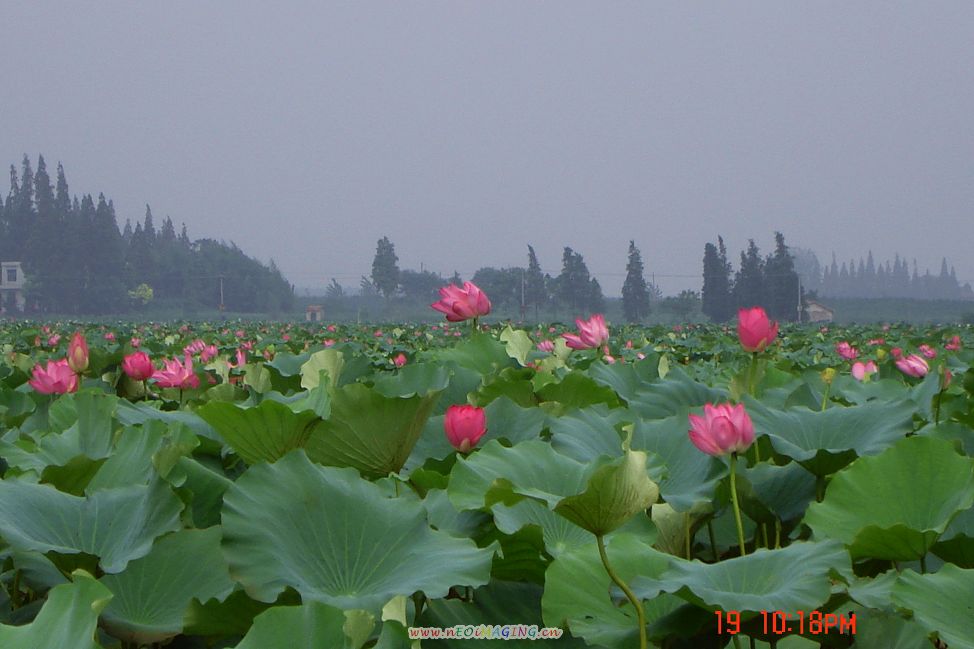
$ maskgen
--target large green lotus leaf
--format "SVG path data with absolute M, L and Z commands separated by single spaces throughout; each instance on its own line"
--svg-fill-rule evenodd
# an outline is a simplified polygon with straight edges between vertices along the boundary
M 415 396 L 425 396 L 445 390 L 450 382 L 450 371 L 441 365 L 429 363 L 416 363 L 407 365 L 394 374 L 386 374 L 377 378 L 374 383 L 374 390 L 385 397 L 394 398 L 409 398 Z
M 631 448 L 650 452 L 650 476 L 658 482 L 662 498 L 677 511 L 688 511 L 703 504 L 711 502 L 718 483 L 728 472 L 727 465 L 720 460 L 702 452 L 693 445 L 688 434 L 689 422 L 685 414 L 654 421 L 638 420 L 634 423 Z
M 538 404 L 533 381 L 537 373 L 533 369 L 508 367 L 498 373 L 484 376 L 481 384 L 469 400 L 472 404 L 482 407 L 499 398 L 507 398 L 523 407 L 533 408 Z
M 875 380 L 876 374 L 873 379 L 867 382 L 859 382 L 849 374 L 842 374 L 834 378 L 830 392 L 833 397 L 841 398 L 850 403 L 860 405 L 871 401 L 890 402 L 895 402 L 907 399 L 909 395 L 909 388 L 899 379 L 885 379 Z
M 974 649 L 974 570 L 960 568 L 946 563 L 936 574 L 918 574 L 910 570 L 902 572 L 892 590 L 892 599 L 896 604 L 912 611 L 914 619 L 930 632 L 936 632 L 940 640 L 952 649 Z
M 121 572 L 130 561 L 147 555 L 156 537 L 180 527 L 179 518 L 182 504 L 165 483 L 158 480 L 149 485 L 132 485 L 124 488 L 100 490 L 85 498 L 62 493 L 49 486 L 26 483 L 14 480 L 2 480 L 0 484 L 0 533 L 14 549 L 70 554 L 85 553 L 99 557 L 102 569 L 108 573 Z
M 944 560 L 965 568 L 974 568 L 974 506 L 961 512 L 955 517 L 939 540 L 932 548 L 933 553 Z
M 545 413 L 539 408 L 525 408 L 520 406 L 506 397 L 499 397 L 490 403 L 484 408 L 487 425 L 487 431 L 483 439 L 482 444 L 489 440 L 503 438 L 514 444 L 533 439 L 537 439 L 540 435 L 545 422 Z
M 926 554 L 957 513 L 974 504 L 974 460 L 958 455 L 950 443 L 932 438 L 915 436 L 903 440 L 878 456 L 861 458 L 833 477 L 822 502 L 809 505 L 804 522 L 811 527 L 816 537 L 839 539 L 848 546 L 854 558 L 869 557 L 894 560 L 917 560 Z
M 549 383 L 539 390 L 537 394 L 542 401 L 552 401 L 560 403 L 567 407 L 582 408 L 599 403 L 604 403 L 612 407 L 620 406 L 619 398 L 612 389 L 598 384 L 586 374 L 577 370 L 573 370 L 564 376 L 560 381 Z
M 42 609 L 32 623 L 25 626 L 12 626 L 0 625 L 0 646 L 6 649 L 102 649 L 94 639 L 99 615 L 113 595 L 90 575 L 78 570 L 72 576 L 73 582 L 57 586 L 50 591 Z
M 178 459 L 177 469 L 185 479 L 177 493 L 191 495 L 189 507 L 195 527 L 204 528 L 219 524 L 223 495 L 233 482 L 226 477 L 218 461 L 185 457 Z
M 511 366 L 514 360 L 508 356 L 506 345 L 493 337 L 479 332 L 471 335 L 464 332 L 465 339 L 455 345 L 439 349 L 431 354 L 433 360 L 441 364 L 455 363 L 460 366 L 474 370 L 483 376 L 491 374 L 499 368 Z
M 163 441 L 163 434 L 167 427 L 162 422 L 150 421 L 143 425 L 124 428 L 118 439 L 114 452 L 100 468 L 86 488 L 86 492 L 90 494 L 98 490 L 137 484 L 147 484 L 153 477 L 152 457 L 161 448 Z
M 96 460 L 83 456 L 78 456 L 61 466 L 48 466 L 41 472 L 40 483 L 53 485 L 60 491 L 78 496 L 83 495 L 87 486 L 106 460 L 104 458 Z
M 127 426 L 141 425 L 150 420 L 159 420 L 168 424 L 177 423 L 185 424 L 196 435 L 221 443 L 223 441 L 214 429 L 195 412 L 183 411 L 162 411 L 146 402 L 133 403 L 126 400 L 119 400 L 117 405 L 116 416 L 121 423 Z
M 361 479 L 353 469 L 316 466 L 299 449 L 273 464 L 261 464 L 250 468 L 225 494 L 223 515 L 224 551 L 234 576 L 257 601 L 272 602 L 287 585 L 296 589 L 305 601 L 318 600 L 343 609 L 375 609 L 396 595 L 408 595 L 420 589 L 432 598 L 445 596 L 452 585 L 480 585 L 488 581 L 493 548 L 478 549 L 473 542 L 429 529 L 423 508 L 416 500 L 386 498 L 380 487 Z
M 426 395 L 407 398 L 388 397 L 362 384 L 350 384 L 336 390 L 333 395 L 331 418 L 316 426 L 307 442 L 306 449 L 308 456 L 315 461 L 327 465 L 357 468 L 367 478 L 381 478 L 401 470 L 418 440 L 440 393 L 433 391 Z
M 506 353 L 512 358 L 516 359 L 522 366 L 526 365 L 528 354 L 536 347 L 525 330 L 515 330 L 509 325 L 499 334 L 499 340 L 506 344 Z
M 513 534 L 527 525 L 536 525 L 541 529 L 545 549 L 551 556 L 557 556 L 574 548 L 594 542 L 592 534 L 552 511 L 546 505 L 534 500 L 524 500 L 511 506 L 500 503 L 495 504 L 492 509 L 495 523 L 498 529 L 506 534 Z
M 443 531 L 460 538 L 476 538 L 484 526 L 489 520 L 489 516 L 481 512 L 473 511 L 458 511 L 451 502 L 445 490 L 441 489 L 430 489 L 420 503 L 426 511 L 429 523 L 433 529 Z
M 897 614 L 876 610 L 867 609 L 855 612 L 855 649 L 929 649 L 933 647 L 928 637 L 929 633 L 919 624 L 914 620 L 908 620 Z
M 954 421 L 943 421 L 938 425 L 932 423 L 919 429 L 916 434 L 955 442 L 960 445 L 964 452 L 969 455 L 974 456 L 974 428 L 968 425 Z
M 604 535 L 616 529 L 637 513 L 646 509 L 659 498 L 659 487 L 647 476 L 647 457 L 646 452 L 627 450 L 623 457 L 602 465 L 590 476 L 584 492 L 563 499 L 555 506 L 554 511 L 579 526 L 597 535 Z
M 282 377 L 287 377 L 300 375 L 302 367 L 311 358 L 311 353 L 304 353 L 296 355 L 286 352 L 276 353 L 273 359 L 261 365 L 275 369 Z
M 183 618 L 183 634 L 188 635 L 217 636 L 242 636 L 248 632 L 255 617 L 275 605 L 296 605 L 300 603 L 300 596 L 294 590 L 287 590 L 279 600 L 273 604 L 258 602 L 249 597 L 244 590 L 239 587 L 222 601 L 213 599 L 203 602 L 193 599 L 190 603 Z
M 71 418 L 65 418 L 63 423 L 73 420 L 61 434 L 49 434 L 40 439 L 37 455 L 46 465 L 64 464 L 68 460 L 78 455 L 82 455 L 94 459 L 106 458 L 111 452 L 113 433 L 113 417 L 118 401 L 115 396 L 86 392 L 75 393 L 70 403 Z M 51 413 L 58 411 L 57 407 L 61 402 L 60 398 L 52 407 Z
M 913 407 L 909 402 L 887 403 L 874 402 L 845 408 L 837 406 L 820 412 L 799 407 L 784 411 L 770 409 L 751 399 L 747 399 L 747 405 L 757 434 L 767 434 L 776 453 L 785 455 L 800 463 L 817 476 L 824 476 L 837 471 L 859 456 L 878 455 L 912 430 Z
M 285 405 L 271 400 L 264 400 L 258 407 L 242 408 L 232 403 L 211 402 L 198 409 L 199 415 L 212 426 L 232 449 L 248 464 L 255 464 L 259 462 L 274 462 L 292 450 L 306 445 L 319 419 L 312 411 L 295 412 Z
M 346 644 L 346 636 L 344 630 L 346 616 L 343 611 L 319 602 L 311 601 L 298 606 L 276 606 L 257 616 L 253 625 L 236 649 L 267 649 L 273 647 L 286 647 L 290 649 L 359 649 Z
M 749 483 L 754 497 L 771 512 L 784 522 L 800 519 L 815 496 L 816 481 L 814 476 L 801 465 L 794 462 L 781 466 L 764 462 L 745 469 L 742 477 Z
M 548 568 L 545 577 L 545 590 L 541 600 L 543 618 L 546 625 L 568 629 L 573 636 L 583 638 L 590 644 L 618 649 L 634 649 L 639 646 L 636 616 L 628 602 L 621 606 L 609 596 L 612 583 L 601 562 L 595 542 L 558 556 Z M 657 551 L 637 536 L 620 533 L 609 539 L 607 553 L 611 566 L 627 584 L 637 575 L 652 576 L 662 574 L 670 563 L 671 557 Z M 644 603 L 651 636 L 654 623 L 683 604 L 682 600 L 668 595 Z
M 622 408 L 610 409 L 604 404 L 597 404 L 586 408 L 572 410 L 555 417 L 549 417 L 547 424 L 552 434 L 552 446 L 561 453 L 583 462 L 605 455 L 613 457 L 623 455 L 622 436 L 615 427 L 625 421 L 631 421 L 632 413 Z
M 341 351 L 329 348 L 314 352 L 301 366 L 300 372 L 301 376 L 301 387 L 307 389 L 318 387 L 320 380 L 320 371 L 326 371 L 329 377 L 331 385 L 337 385 L 344 365 L 344 357 Z
M 459 625 L 498 625 L 501 629 L 515 621 L 519 624 L 544 626 L 541 617 L 540 599 L 542 594 L 542 586 L 535 584 L 493 580 L 489 585 L 479 588 L 472 593 L 472 601 L 453 599 L 430 600 L 416 626 L 434 626 L 444 628 Z M 503 635 L 496 638 L 504 642 L 480 641 L 476 645 L 509 647 L 515 649 L 537 648 L 538 642 L 527 639 L 515 639 L 512 628 L 508 640 L 503 640 Z M 567 632 L 553 644 L 559 647 L 582 648 L 587 646 L 582 640 L 568 637 Z M 470 640 L 439 640 L 431 645 L 455 649 L 462 649 L 469 646 Z
M 772 550 L 760 549 L 749 555 L 729 559 L 713 564 L 674 559 L 670 567 L 660 575 L 635 577 L 630 585 L 638 597 L 649 600 L 662 592 L 674 593 L 696 604 L 728 610 L 758 612 L 762 610 L 805 611 L 814 610 L 827 602 L 831 594 L 830 573 L 851 574 L 851 564 L 849 555 L 839 542 L 833 541 L 816 543 L 795 543 L 785 548 Z
M 635 363 L 616 363 L 612 364 L 594 363 L 588 368 L 588 374 L 596 382 L 610 388 L 627 403 L 637 398 L 641 389 L 648 383 L 658 379 L 658 357 L 654 356 Z
M 715 403 L 726 399 L 726 392 L 697 382 L 690 378 L 680 368 L 674 368 L 667 373 L 665 378 L 645 385 L 635 397 L 629 401 L 629 408 L 645 419 L 659 419 L 676 415 L 684 414 L 693 408 L 702 406 L 707 403 Z
M 553 508 L 562 499 L 582 492 L 595 466 L 578 462 L 555 451 L 550 444 L 540 440 L 527 441 L 508 449 L 495 439 L 469 457 L 459 458 L 451 473 L 448 491 L 451 500 L 460 510 L 487 508 L 500 501 L 511 506 L 524 497 L 536 498 Z
M 164 641 L 182 632 L 184 616 L 194 598 L 204 602 L 212 598 L 224 599 L 232 592 L 234 584 L 229 575 L 229 569 L 220 549 L 221 529 L 215 526 L 204 530 L 182 530 L 158 539 L 147 556 L 130 562 L 123 572 L 103 577 L 100 581 L 115 595 L 102 614 L 103 623 L 113 636 L 126 641 L 143 644 Z

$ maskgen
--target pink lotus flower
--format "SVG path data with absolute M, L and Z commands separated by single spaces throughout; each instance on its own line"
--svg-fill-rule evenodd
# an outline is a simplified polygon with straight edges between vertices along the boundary
M 596 314 L 591 316 L 588 320 L 576 319 L 576 323 L 579 333 L 578 335 L 572 334 L 562 334 L 568 347 L 578 350 L 597 348 L 607 342 L 609 338 L 609 334 L 608 329 L 602 314 Z
M 866 363 L 859 361 L 855 362 L 852 366 L 851 371 L 852 376 L 858 381 L 862 381 L 867 377 L 877 372 L 878 368 L 874 361 L 871 360 Z
M 398 368 L 402 368 L 407 362 L 407 358 L 404 353 L 400 353 L 392 359 L 394 365 Z
M 890 352 L 891 356 L 895 359 L 900 359 L 902 356 L 902 352 L 901 348 L 897 347 L 893 347 L 895 348 L 891 348 Z
M 906 375 L 919 378 L 925 376 L 929 371 L 929 365 L 925 359 L 920 356 L 912 353 L 911 355 L 899 358 L 895 362 L 897 367 Z
M 937 354 L 936 350 L 930 346 L 926 344 L 921 344 L 918 349 L 925 358 L 930 359 L 936 358 Z
M 554 351 L 554 345 L 553 341 L 549 340 L 544 340 L 536 344 L 537 350 L 544 352 L 549 352 L 549 353 Z
M 76 374 L 81 374 L 89 367 L 89 353 L 86 341 L 84 336 L 81 331 L 76 331 L 69 344 L 67 358 L 68 365 Z
M 140 347 L 141 341 L 141 339 L 137 337 L 133 337 L 130 341 L 130 345 L 134 348 L 136 348 Z
M 28 382 L 35 391 L 42 394 L 61 394 L 77 391 L 79 386 L 78 376 L 69 365 L 67 359 L 63 359 L 56 361 L 48 360 L 45 368 L 38 364 L 32 370 L 32 377 Z
M 484 409 L 470 405 L 451 405 L 446 411 L 444 419 L 444 429 L 447 439 L 454 448 L 463 453 L 467 453 L 476 445 L 486 432 L 486 421 Z
M 954 335 L 949 342 L 944 345 L 945 349 L 948 350 L 955 351 L 960 349 L 962 345 L 959 335 Z
M 491 304 L 486 294 L 472 282 L 465 281 L 462 289 L 453 284 L 440 288 L 439 293 L 442 299 L 430 305 L 434 309 L 445 314 L 448 321 L 453 322 L 458 322 L 486 315 L 491 312 Z
M 867 342 L 871 346 L 884 345 L 885 343 L 885 339 L 881 337 L 879 338 L 871 339 Z
M 200 383 L 198 377 L 194 374 L 192 357 L 188 354 L 185 357 L 185 363 L 181 363 L 178 359 L 164 360 L 164 368 L 154 372 L 151 378 L 155 380 L 160 387 L 178 388 L 183 389 L 198 388 Z
M 54 334 L 49 337 L 47 342 L 49 347 L 56 347 L 62 337 L 58 334 Z
M 774 341 L 778 333 L 778 323 L 770 321 L 764 309 L 760 307 L 754 307 L 750 309 L 740 309 L 738 320 L 738 334 L 739 340 L 744 350 L 750 352 L 761 352 Z
M 200 358 L 201 362 L 205 363 L 213 358 L 218 355 L 218 348 L 214 345 L 208 345 L 203 348 L 200 353 Z
M 841 341 L 834 346 L 839 356 L 846 360 L 854 360 L 858 355 L 858 351 L 846 341 Z
M 330 332 L 334 332 L 336 331 L 336 327 L 334 324 L 330 324 L 326 326 L 326 330 Z
M 155 370 L 148 354 L 143 351 L 139 351 L 124 357 L 121 365 L 123 370 L 127 376 L 136 381 L 144 381 L 152 377 Z
M 106 332 L 103 337 L 106 341 L 110 342 L 114 342 L 115 340 L 115 336 L 113 332 Z
M 689 414 L 690 427 L 689 434 L 691 442 L 702 452 L 715 456 L 743 452 L 754 442 L 755 435 L 753 424 L 743 405 L 720 404 L 715 406 L 707 402 L 704 407 L 704 416 Z

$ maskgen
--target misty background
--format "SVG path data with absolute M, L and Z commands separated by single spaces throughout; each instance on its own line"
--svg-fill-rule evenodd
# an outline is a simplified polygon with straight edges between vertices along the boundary
M 274 261 L 299 293 L 322 290 L 332 278 L 353 289 L 370 270 L 378 238 L 389 236 L 402 266 L 469 278 L 479 267 L 526 265 L 526 244 L 533 244 L 544 272 L 558 274 L 565 245 L 581 253 L 608 296 L 620 294 L 630 238 L 641 248 L 647 278 L 668 294 L 700 287 L 704 244 L 722 234 L 735 267 L 749 237 L 770 254 L 775 230 L 783 232 L 790 246 L 814 250 L 822 264 L 873 254 L 879 262 L 899 254 L 936 273 L 945 256 L 961 282 L 974 282 L 974 121 L 974 4 L 962 1 L 914 4 L 741 2 L 723 5 L 508 2 L 391 2 L 267 5 L 174 3 L 142 4 L 7 3 L 3 8 L 0 51 L 5 62 L 0 110 L 0 162 L 19 164 L 24 153 L 65 163 L 73 191 L 104 192 L 113 199 L 119 222 L 141 220 L 148 202 L 156 216 L 187 224 L 195 236 L 232 240 L 251 256 Z

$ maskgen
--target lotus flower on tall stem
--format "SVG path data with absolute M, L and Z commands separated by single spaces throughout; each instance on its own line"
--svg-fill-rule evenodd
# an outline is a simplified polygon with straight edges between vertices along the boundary
M 472 329 L 475 333 L 479 327 L 479 317 L 489 314 L 491 310 L 491 304 L 486 294 L 472 282 L 466 281 L 461 288 L 453 284 L 439 288 L 440 300 L 430 305 L 433 309 L 445 314 L 447 320 L 451 322 L 458 322 L 473 319 Z

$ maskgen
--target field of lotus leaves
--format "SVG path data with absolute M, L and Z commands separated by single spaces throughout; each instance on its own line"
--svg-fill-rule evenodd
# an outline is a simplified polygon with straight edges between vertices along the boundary
M 609 324 L 607 342 L 583 320 L 576 326 L 481 325 L 475 320 L 439 325 L 313 325 L 226 322 L 171 324 L 0 323 L 0 648 L 25 649 L 463 647 L 464 640 L 411 640 L 408 628 L 471 625 L 500 639 L 507 624 L 562 628 L 558 641 L 484 640 L 471 646 L 812 648 L 974 648 L 974 334 L 966 328 L 783 326 L 754 342 L 735 325 L 652 328 Z

